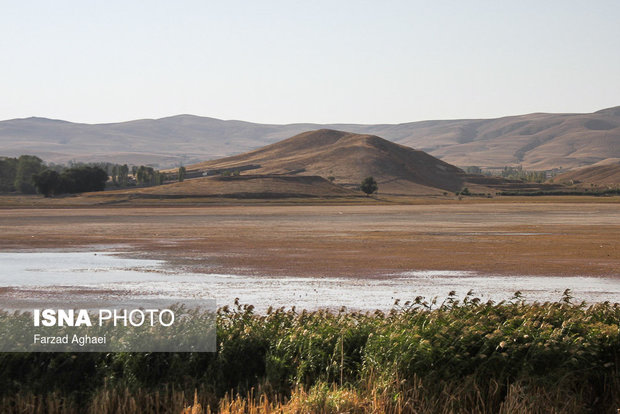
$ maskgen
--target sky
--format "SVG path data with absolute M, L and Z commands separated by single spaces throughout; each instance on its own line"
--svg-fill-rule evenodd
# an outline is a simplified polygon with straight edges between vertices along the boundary
M 186 114 L 269 123 L 396 123 L 430 119 L 485 118 L 536 112 L 589 112 L 620 105 L 620 1 L 576 1 L 482 1 L 309 0 L 297 1 L 118 0 L 32 1 L 0 2 L 0 120 L 35 116 L 89 123 L 103 123 Z

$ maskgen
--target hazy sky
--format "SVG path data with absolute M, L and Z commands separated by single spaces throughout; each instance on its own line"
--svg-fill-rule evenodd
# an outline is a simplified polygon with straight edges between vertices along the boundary
M 38 116 L 92 123 L 163 117 L 182 113 L 268 123 L 318 122 L 393 123 L 429 119 L 488 117 L 534 112 L 588 112 L 620 104 L 620 0 L 599 1 L 379 1 L 207 1 L 23 0 L 0 2 L 0 119 Z

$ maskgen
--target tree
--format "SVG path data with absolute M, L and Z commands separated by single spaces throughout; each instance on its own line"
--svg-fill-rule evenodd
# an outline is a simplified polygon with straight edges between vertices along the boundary
M 183 182 L 185 178 L 186 173 L 186 169 L 184 166 L 180 166 L 178 170 L 178 180 L 179 182 Z
M 119 167 L 119 179 L 120 185 L 124 187 L 128 185 L 128 179 L 129 169 L 127 165 L 128 164 L 125 164 Z
M 150 186 L 163 184 L 164 180 L 166 179 L 166 175 L 155 170 L 151 167 L 141 165 L 135 172 L 135 177 L 138 185 Z
M 0 192 L 10 192 L 15 191 L 15 182 L 17 166 L 18 162 L 17 158 L 4 157 L 0 157 Z
M 36 188 L 33 181 L 33 175 L 37 174 L 44 169 L 43 161 L 38 157 L 30 155 L 23 155 L 18 158 L 14 185 L 17 191 L 27 194 L 36 194 Z
M 370 195 L 374 193 L 378 190 L 378 186 L 376 180 L 371 176 L 369 176 L 364 179 L 361 184 L 360 189 L 369 196 Z
M 42 194 L 46 197 L 48 197 L 61 191 L 62 184 L 62 180 L 60 174 L 53 170 L 47 169 L 33 176 L 33 181 L 36 188 L 38 192 Z
M 148 167 L 141 165 L 136 172 L 136 180 L 139 185 L 155 185 L 155 172 L 152 167 Z
M 112 166 L 111 177 L 112 181 L 115 186 L 119 186 L 119 167 L 118 165 L 114 165 Z
M 57 194 L 66 193 L 77 193 L 103 190 L 108 177 L 107 173 L 102 167 L 82 166 L 67 168 L 60 174 L 52 169 L 47 169 L 33 176 L 33 180 L 38 192 L 42 194 L 46 197 Z
M 60 176 L 62 181 L 61 192 L 68 193 L 76 193 L 96 191 L 101 191 L 105 189 L 105 184 L 108 179 L 108 175 L 106 171 L 100 167 L 83 166 L 79 167 L 72 167 L 62 172 Z

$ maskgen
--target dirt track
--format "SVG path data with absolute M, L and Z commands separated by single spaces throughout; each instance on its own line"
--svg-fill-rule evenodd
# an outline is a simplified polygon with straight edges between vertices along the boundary
M 620 277 L 620 207 L 614 203 L 530 203 L 394 206 L 387 205 L 361 206 L 258 206 L 134 208 L 13 209 L 0 211 L 1 249 L 46 248 L 73 247 L 97 244 L 125 244 L 131 253 L 170 260 L 173 264 L 187 266 L 189 270 L 254 274 L 334 276 L 373 276 L 393 272 L 424 269 L 469 270 L 507 274 L 586 275 L 604 275 Z

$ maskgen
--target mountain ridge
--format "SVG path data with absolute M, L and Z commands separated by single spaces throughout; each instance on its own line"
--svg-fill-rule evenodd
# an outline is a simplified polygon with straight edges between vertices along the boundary
M 484 119 L 429 120 L 394 124 L 316 124 L 312 123 L 278 124 L 261 124 L 237 120 L 225 120 L 188 114 L 182 114 L 156 119 L 146 119 L 100 124 L 73 123 L 68 121 L 37 117 L 17 118 L 0 122 L 0 156 L 15 156 L 31 153 L 51 162 L 84 161 L 105 161 L 136 164 L 150 164 L 160 167 L 178 166 L 245 152 L 270 144 L 305 131 L 326 128 L 380 136 L 396 143 L 420 149 L 451 164 L 462 166 L 500 167 L 507 165 L 521 165 L 527 169 L 546 170 L 556 168 L 571 169 L 603 162 L 609 158 L 620 158 L 620 105 L 590 113 L 535 113 Z

